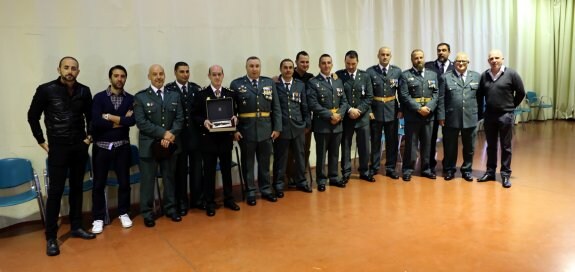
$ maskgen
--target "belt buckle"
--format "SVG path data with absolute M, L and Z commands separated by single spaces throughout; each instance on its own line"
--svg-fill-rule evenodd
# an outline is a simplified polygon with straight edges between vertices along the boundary
M 256 112 L 255 116 L 258 117 L 262 116 L 261 115 L 261 113 L 260 112 Z

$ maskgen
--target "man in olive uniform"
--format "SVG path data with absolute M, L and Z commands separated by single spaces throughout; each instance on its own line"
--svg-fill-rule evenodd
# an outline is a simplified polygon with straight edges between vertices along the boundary
M 399 67 L 390 64 L 391 56 L 391 49 L 387 47 L 381 47 L 378 52 L 379 63 L 367 69 L 367 73 L 371 76 L 373 87 L 374 96 L 371 104 L 372 114 L 370 123 L 371 135 L 371 164 L 370 169 L 371 175 L 377 174 L 379 170 L 381 162 L 381 146 L 382 128 L 385 139 L 386 160 L 385 165 L 385 175 L 393 179 L 398 179 L 399 177 L 395 170 L 397 161 L 398 143 L 398 118 L 401 118 L 397 97 L 399 92 L 399 79 L 402 73 Z
M 318 187 L 318 191 L 323 192 L 326 188 L 326 183 L 329 178 L 329 184 L 335 186 L 342 188 L 346 186 L 338 177 L 338 167 L 339 151 L 343 129 L 341 122 L 349 107 L 347 101 L 344 89 L 343 82 L 338 78 L 336 74 L 331 74 L 331 70 L 333 66 L 331 56 L 327 54 L 322 54 L 319 59 L 319 63 L 320 73 L 315 77 L 309 81 L 307 94 L 309 107 L 313 114 L 312 126 L 316 143 L 316 176 Z M 325 173 L 325 163 L 326 151 L 328 154 L 328 174 Z
M 460 170 L 463 178 L 467 181 L 472 181 L 472 166 L 476 136 L 476 129 L 478 121 L 478 107 L 476 98 L 476 94 L 479 86 L 480 76 L 477 72 L 468 70 L 469 59 L 466 53 L 458 53 L 455 62 L 455 70 L 445 73 L 440 81 L 440 89 L 444 96 L 444 110 L 438 111 L 439 124 L 443 126 L 443 145 L 444 149 L 443 170 L 445 173 L 444 179 L 449 180 L 453 179 L 456 168 L 458 145 L 458 137 L 461 132 L 463 163 Z
M 251 56 L 246 61 L 246 67 L 247 75 L 236 79 L 231 82 L 230 89 L 236 93 L 236 101 L 239 123 L 237 127 L 238 131 L 234 135 L 235 140 L 239 142 L 242 154 L 241 158 L 244 178 L 247 184 L 247 204 L 251 206 L 256 205 L 256 190 L 254 170 L 254 156 L 257 156 L 258 166 L 258 180 L 261 197 L 271 202 L 276 202 L 277 198 L 271 188 L 270 183 L 270 160 L 273 146 L 272 141 L 279 137 L 282 128 L 281 119 L 281 108 L 275 84 L 271 78 L 260 76 L 261 70 L 259 57 Z
M 294 70 L 294 63 L 289 59 L 283 59 L 280 64 L 280 69 L 281 75 L 276 83 L 276 88 L 280 102 L 282 114 L 282 130 L 280 136 L 274 143 L 274 158 L 273 169 L 274 187 L 276 191 L 276 196 L 280 198 L 283 197 L 284 182 L 286 167 L 288 163 L 288 149 L 293 156 L 293 170 L 292 177 L 298 189 L 305 192 L 313 192 L 305 177 L 305 169 L 306 165 L 304 148 L 305 140 L 305 129 L 309 129 L 311 125 L 307 103 L 305 84 L 301 81 L 293 78 Z
M 153 213 L 154 190 L 156 171 L 159 163 L 163 182 L 163 202 L 165 214 L 175 222 L 180 222 L 181 218 L 175 206 L 175 188 L 174 175 L 178 151 L 167 158 L 160 159 L 153 156 L 152 147 L 155 141 L 159 141 L 162 148 L 170 148 L 169 146 L 174 144 L 182 128 L 184 117 L 180 96 L 177 92 L 166 90 L 164 86 L 165 74 L 162 66 L 155 64 L 149 68 L 148 78 L 151 82 L 151 86 L 135 94 L 134 112 L 137 126 L 139 130 L 139 143 L 141 180 L 140 191 L 140 208 L 146 227 L 155 227 L 155 221 Z
M 422 176 L 432 179 L 436 178 L 429 164 L 430 143 L 435 111 L 443 106 L 443 97 L 441 93 L 438 94 L 438 85 L 437 74 L 433 71 L 424 69 L 424 54 L 422 50 L 417 49 L 412 51 L 411 56 L 411 60 L 413 67 L 403 72 L 400 81 L 400 88 L 399 101 L 400 101 L 405 120 L 406 139 L 402 170 L 404 181 L 410 181 L 412 173 L 414 170 L 417 154 L 417 149 L 419 145 L 421 168 L 421 172 Z
M 190 74 L 189 65 L 184 62 L 177 62 L 174 67 L 175 81 L 170 83 L 166 84 L 165 88 L 168 92 L 172 91 L 180 94 L 184 115 L 184 120 L 180 136 L 181 152 L 178 156 L 176 166 L 175 180 L 176 206 L 180 215 L 185 216 L 189 208 L 199 207 L 203 209 L 202 170 L 202 156 L 199 147 L 199 134 L 200 127 L 194 124 L 192 114 L 192 107 L 197 94 L 201 91 L 201 87 L 195 83 L 189 81 Z M 189 182 L 190 198 L 188 196 L 188 184 Z
M 369 155 L 370 149 L 369 144 L 370 140 L 369 127 L 369 118 L 371 111 L 371 103 L 373 96 L 372 82 L 370 76 L 364 71 L 357 69 L 358 59 L 358 55 L 356 51 L 351 50 L 346 53 L 345 58 L 345 68 L 336 72 L 337 76 L 342 80 L 349 107 L 344 117 L 343 124 L 343 133 L 341 149 L 342 151 L 341 168 L 342 174 L 342 183 L 348 183 L 352 171 L 351 166 L 351 150 L 353 135 L 356 132 L 356 144 L 358 148 L 359 158 L 359 175 L 360 179 L 375 183 L 375 179 L 369 170 Z
M 437 75 L 438 79 L 438 84 L 441 85 L 442 78 L 441 76 L 445 73 L 450 72 L 454 70 L 454 66 L 453 61 L 449 60 L 450 50 L 450 45 L 447 43 L 439 43 L 437 46 L 437 59 L 433 61 L 425 62 L 425 69 L 434 71 Z M 431 137 L 429 158 L 430 168 L 435 174 L 435 168 L 437 164 L 436 155 L 436 144 L 438 136 L 439 128 L 438 116 L 436 111 L 434 116 L 435 120 L 433 123 L 433 127 Z

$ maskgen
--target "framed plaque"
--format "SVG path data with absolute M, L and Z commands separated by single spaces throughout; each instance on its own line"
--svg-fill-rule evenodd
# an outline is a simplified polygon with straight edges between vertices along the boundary
M 206 108 L 207 118 L 214 126 L 208 130 L 211 132 L 236 131 L 236 127 L 231 120 L 234 114 L 233 105 L 233 100 L 230 96 L 226 98 L 214 99 L 210 99 L 206 100 Z

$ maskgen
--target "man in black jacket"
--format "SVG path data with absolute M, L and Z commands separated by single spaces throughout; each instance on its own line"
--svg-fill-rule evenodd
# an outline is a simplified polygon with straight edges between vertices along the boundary
M 71 236 L 86 239 L 95 239 L 95 234 L 87 232 L 82 228 L 82 208 L 83 194 L 82 185 L 88 153 L 88 148 L 91 142 L 91 116 L 92 96 L 89 88 L 77 82 L 76 79 L 80 71 L 78 62 L 75 58 L 68 56 L 61 59 L 58 66 L 59 78 L 50 82 L 41 85 L 37 88 L 28 112 L 28 121 L 34 136 L 38 143 L 48 154 L 48 170 L 50 183 L 46 208 L 46 224 L 47 256 L 55 256 L 60 253 L 57 240 L 58 220 L 62 195 L 64 191 L 66 178 L 69 178 L 70 191 L 69 196 Z M 41 114 L 44 114 L 44 121 L 47 132 L 48 142 L 45 140 L 40 123 Z

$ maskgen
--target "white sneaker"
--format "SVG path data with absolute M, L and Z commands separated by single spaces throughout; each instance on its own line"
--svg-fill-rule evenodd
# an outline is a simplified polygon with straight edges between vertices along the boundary
M 101 220 L 94 220 L 92 224 L 93 226 L 91 232 L 95 234 L 98 234 L 103 232 L 103 221 Z
M 123 227 L 124 228 L 130 228 L 132 226 L 132 222 L 128 214 L 123 214 L 119 216 L 120 221 L 121 219 L 121 223 Z

